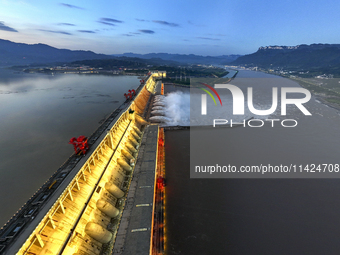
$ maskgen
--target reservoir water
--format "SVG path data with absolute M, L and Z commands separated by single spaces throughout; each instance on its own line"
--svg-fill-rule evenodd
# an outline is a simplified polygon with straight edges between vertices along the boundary
M 71 137 L 77 137 L 81 135 L 90 136 L 105 118 L 119 106 L 125 99 L 124 94 L 130 89 L 137 88 L 139 84 L 137 77 L 131 76 L 76 75 L 71 74 L 51 76 L 42 74 L 34 74 L 14 73 L 10 70 L 0 69 L 0 199 L 1 203 L 0 210 L 0 225 L 2 226 L 67 159 L 73 152 L 73 146 L 68 143 Z

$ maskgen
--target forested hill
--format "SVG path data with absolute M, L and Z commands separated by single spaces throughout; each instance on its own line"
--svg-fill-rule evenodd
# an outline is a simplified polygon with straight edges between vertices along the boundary
M 58 49 L 45 44 L 31 44 L 17 43 L 6 40 L 0 39 L 0 66 L 24 65 L 35 64 L 42 64 L 60 62 L 69 62 L 78 60 L 93 59 L 100 59 L 111 58 L 113 57 L 103 54 L 97 54 L 91 51 L 74 50 L 62 49 Z
M 280 67 L 286 69 L 312 70 L 316 69 L 323 70 L 327 70 L 330 74 L 332 70 L 338 72 L 340 69 L 340 44 L 312 44 L 310 45 L 286 46 L 274 46 L 260 47 L 257 52 L 248 55 L 242 56 L 235 60 L 232 64 L 237 65 L 250 66 L 256 66 L 264 68 L 276 68 Z

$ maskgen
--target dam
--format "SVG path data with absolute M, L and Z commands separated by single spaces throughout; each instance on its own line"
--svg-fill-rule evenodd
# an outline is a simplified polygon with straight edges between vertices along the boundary
M 163 130 L 156 124 L 149 125 L 146 119 L 153 96 L 157 91 L 161 91 L 159 80 L 167 74 L 165 72 L 157 71 L 149 74 L 144 83 L 139 86 L 134 97 L 130 100 L 128 99 L 109 116 L 106 120 L 88 139 L 89 149 L 85 155 L 73 154 L 39 189 L 0 230 L 0 254 L 60 254 L 83 255 L 118 254 L 162 254 L 163 250 L 161 237 L 164 233 L 161 222 L 163 186 L 157 183 L 164 174 L 162 168 L 162 154 L 164 142 Z

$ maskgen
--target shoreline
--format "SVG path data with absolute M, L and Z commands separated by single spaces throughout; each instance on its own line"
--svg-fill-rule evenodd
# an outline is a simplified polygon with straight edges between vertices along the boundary
M 255 71 L 258 72 L 262 72 L 268 74 L 273 75 L 284 78 L 288 79 L 297 83 L 303 88 L 308 89 L 317 102 L 322 104 L 326 106 L 334 109 L 340 112 L 340 104 L 332 103 L 326 100 L 327 98 L 331 98 L 331 96 L 324 95 L 320 94 L 316 94 L 316 93 L 311 91 L 305 86 L 303 84 L 305 81 L 294 78 L 292 78 L 285 76 L 272 73 L 265 71 Z M 318 86 L 314 84 L 312 84 L 315 86 Z M 303 79 L 305 78 L 300 78 L 300 77 L 298 78 Z M 340 97 L 339 98 L 340 100 Z
M 335 103 L 330 103 L 332 102 L 327 101 L 327 98 L 331 98 L 331 96 L 324 95 L 320 94 L 316 94 L 315 92 L 310 91 L 307 87 L 302 84 L 305 81 L 301 80 L 301 81 L 296 79 L 283 76 L 279 76 L 285 78 L 286 78 L 293 81 L 298 83 L 301 87 L 309 90 L 314 97 L 316 101 L 321 103 L 322 104 L 334 109 L 338 111 L 340 111 L 340 105 Z M 317 86 L 316 84 L 315 86 Z
M 319 95 L 314 95 L 314 94 L 312 95 L 316 98 L 315 99 L 317 102 L 322 104 L 326 106 L 334 109 L 340 112 L 340 105 L 331 103 L 325 100 L 325 97 L 323 97 Z

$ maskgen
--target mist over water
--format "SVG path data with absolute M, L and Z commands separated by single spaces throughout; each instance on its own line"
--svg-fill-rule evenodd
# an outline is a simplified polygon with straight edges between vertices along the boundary
M 152 117 L 151 116 L 150 121 L 158 122 L 162 125 L 167 126 L 190 126 L 190 93 L 184 93 L 181 91 L 177 91 L 175 92 L 171 92 L 164 96 L 160 95 L 155 96 L 155 97 L 151 113 Z
M 176 92 L 172 92 L 165 96 L 166 109 L 165 110 L 165 116 L 171 119 L 171 121 L 165 124 L 173 126 L 177 125 L 184 126 L 189 126 L 190 124 L 190 94 L 188 93 L 184 93 L 180 91 Z
M 165 126 L 211 126 L 214 119 L 232 119 L 236 122 L 240 122 L 251 118 L 264 119 L 268 118 L 268 115 L 264 115 L 260 116 L 252 114 L 246 106 L 245 109 L 245 114 L 241 116 L 233 115 L 233 98 L 229 91 L 225 89 L 217 89 L 223 103 L 223 107 L 218 103 L 216 106 L 214 102 L 208 95 L 207 106 L 208 111 L 206 116 L 201 114 L 201 95 L 205 93 L 197 88 L 191 88 L 186 91 L 188 92 L 178 91 L 169 93 L 164 96 L 156 96 L 152 112 L 153 116 L 164 116 L 164 118 L 160 117 L 159 119 L 163 120 Z M 266 110 L 271 108 L 272 104 L 270 91 L 266 91 L 267 93 L 260 90 L 254 90 L 254 101 L 253 104 L 255 109 L 260 110 Z M 260 97 L 265 97 L 265 100 L 255 100 Z M 245 105 L 247 105 L 247 99 L 245 96 Z M 270 95 L 266 97 L 266 94 Z

